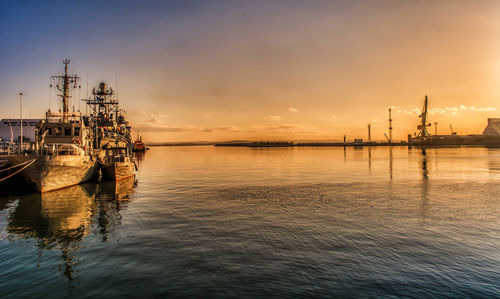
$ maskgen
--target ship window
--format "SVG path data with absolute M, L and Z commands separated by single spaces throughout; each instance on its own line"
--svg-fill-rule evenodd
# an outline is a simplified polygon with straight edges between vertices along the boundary
M 80 134 L 80 128 L 79 127 L 75 127 L 74 130 L 74 134 L 75 136 L 79 136 Z
M 71 127 L 65 127 L 64 130 L 64 135 L 67 136 L 71 136 Z
M 63 130 L 59 127 L 55 127 L 54 130 L 55 128 L 55 135 L 61 135 L 62 131 Z

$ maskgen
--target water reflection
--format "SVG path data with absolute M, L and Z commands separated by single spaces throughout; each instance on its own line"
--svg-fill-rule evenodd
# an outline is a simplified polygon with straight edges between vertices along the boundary
M 134 155 L 135 160 L 139 165 L 142 164 L 143 161 L 145 157 L 145 153 L 143 152 L 135 152 Z
M 40 260 L 38 266 L 41 266 L 41 260 L 44 250 L 59 250 L 64 267 L 63 273 L 70 281 L 73 277 L 73 273 L 78 261 L 75 257 L 76 253 L 80 246 L 80 242 L 96 228 L 105 242 L 108 236 L 121 221 L 120 211 L 124 203 L 123 199 L 129 199 L 133 191 L 134 179 L 130 179 L 118 183 L 112 182 L 97 185 L 92 183 L 77 186 L 42 194 L 33 194 L 22 196 L 14 210 L 10 213 L 8 224 L 6 229 L 9 234 L 16 235 L 26 239 L 36 239 L 36 246 L 39 250 Z
M 99 184 L 97 190 L 98 196 L 96 196 L 97 204 L 96 220 L 97 224 L 96 232 L 100 235 L 102 241 L 105 242 L 109 241 L 109 237 L 117 226 L 121 225 L 121 220 L 122 218 L 119 212 L 126 205 L 132 194 L 135 181 L 134 177 L 116 182 L 112 181 Z
M 422 186 L 421 190 L 422 190 L 421 198 L 420 215 L 421 223 L 422 225 L 425 219 L 426 219 L 429 207 L 429 175 L 428 166 L 427 153 L 425 148 L 422 148 L 421 151 L 422 159 L 421 163 L 422 167 Z
M 426 149 L 424 148 L 421 149 L 422 159 L 422 177 L 424 180 L 428 180 L 428 173 L 427 160 L 427 156 Z
M 370 176 L 372 172 L 372 159 L 371 148 L 369 145 L 368 150 L 368 169 Z
M 500 170 L 500 159 L 498 159 L 499 149 L 497 148 L 488 148 L 488 169 L 493 172 L 499 172 Z
M 393 149 L 391 145 L 389 148 L 389 176 L 391 182 L 393 179 Z

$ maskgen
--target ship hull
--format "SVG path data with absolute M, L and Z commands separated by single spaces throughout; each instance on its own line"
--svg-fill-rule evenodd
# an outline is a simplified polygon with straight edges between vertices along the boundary
M 97 174 L 98 166 L 96 162 L 92 160 L 90 156 L 82 155 L 62 155 L 58 156 L 23 156 L 13 157 L 11 163 L 18 164 L 33 159 L 37 160 L 21 172 L 22 177 L 39 192 L 42 193 L 64 188 L 86 182 L 94 178 Z
M 107 164 L 103 166 L 101 171 L 104 178 L 104 179 L 117 181 L 120 180 L 133 176 L 135 173 L 135 166 L 133 162 L 115 162 Z

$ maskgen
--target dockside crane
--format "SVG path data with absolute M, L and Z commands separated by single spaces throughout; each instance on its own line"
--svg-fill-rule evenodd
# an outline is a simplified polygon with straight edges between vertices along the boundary
M 457 135 L 457 132 L 454 131 L 451 122 L 449 125 L 451 133 L 451 135 Z
M 419 131 L 419 132 L 417 136 L 423 139 L 423 140 L 427 140 L 428 139 L 430 135 L 428 131 L 427 132 L 427 127 L 431 126 L 431 123 L 427 123 L 428 105 L 428 98 L 426 94 L 423 107 L 422 112 L 419 116 L 421 119 L 421 124 L 416 127 Z

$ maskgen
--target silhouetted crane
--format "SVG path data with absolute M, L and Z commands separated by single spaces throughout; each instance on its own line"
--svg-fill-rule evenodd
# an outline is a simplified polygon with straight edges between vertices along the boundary
M 418 137 L 420 137 L 425 140 L 426 138 L 427 140 L 430 135 L 427 130 L 427 127 L 432 125 L 430 124 L 431 123 L 427 124 L 428 103 L 428 98 L 426 94 L 423 107 L 422 112 L 419 116 L 421 119 L 421 124 L 417 126 L 417 129 L 421 131 L 418 133 Z
M 457 132 L 454 131 L 452 127 L 451 122 L 449 125 L 451 133 L 451 135 L 457 135 Z

